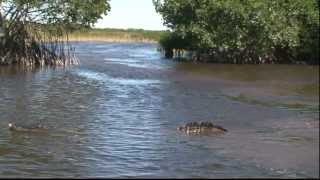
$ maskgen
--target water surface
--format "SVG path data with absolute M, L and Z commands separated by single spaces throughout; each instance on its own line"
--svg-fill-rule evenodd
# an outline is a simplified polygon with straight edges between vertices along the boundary
M 273 65 L 242 65 L 200 64 L 176 62 L 165 59 L 157 52 L 155 44 L 128 44 L 83 42 L 74 44 L 77 53 L 82 65 L 68 68 L 22 70 L 18 68 L 0 67 L 0 177 L 156 177 L 173 178 L 194 177 L 212 178 L 225 177 L 319 177 L 319 66 Z M 218 137 L 206 136 L 190 136 L 176 132 L 177 127 L 189 121 L 209 121 L 222 126 L 229 130 L 227 134 Z M 9 132 L 7 125 L 10 121 L 21 125 L 44 124 L 51 129 L 46 133 L 19 133 Z

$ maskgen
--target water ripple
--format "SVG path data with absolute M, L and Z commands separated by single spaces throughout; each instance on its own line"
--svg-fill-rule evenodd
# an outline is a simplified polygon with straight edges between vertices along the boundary
M 80 66 L 71 68 L 62 68 L 39 70 L 32 72 L 21 72 L 0 67 L 0 178 L 39 177 L 51 178 L 75 177 L 146 178 L 226 178 L 275 177 L 280 178 L 295 177 L 319 177 L 319 163 L 315 161 L 319 156 L 319 125 L 316 104 L 300 103 L 303 98 L 289 95 L 281 98 L 261 95 L 253 98 L 255 88 L 243 96 L 235 96 L 241 92 L 242 82 L 233 83 L 217 79 L 217 73 L 227 74 L 230 69 L 234 72 L 238 69 L 232 65 L 218 68 L 205 64 L 205 69 L 214 74 L 207 79 L 189 75 L 190 70 L 181 63 L 164 60 L 156 50 L 157 45 L 149 44 L 83 43 L 75 44 L 79 57 L 82 61 Z M 204 121 L 211 121 L 228 129 L 228 133 L 222 136 L 191 136 L 176 131 L 176 127 L 195 120 Z M 9 120 L 22 126 L 42 123 L 50 128 L 45 134 L 12 132 L 7 129 Z M 254 83 L 255 75 L 260 70 L 269 75 L 263 67 L 255 66 L 235 74 L 249 77 Z M 201 72 L 202 64 L 192 64 L 191 70 Z M 236 80 L 242 78 L 229 75 Z M 225 96 L 232 91 L 233 96 Z M 296 77 L 301 77 L 298 70 Z M 278 67 L 280 72 L 284 67 Z

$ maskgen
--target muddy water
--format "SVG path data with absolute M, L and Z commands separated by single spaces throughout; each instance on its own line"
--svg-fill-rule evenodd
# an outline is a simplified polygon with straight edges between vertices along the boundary
M 68 68 L 40 69 L 26 71 L 18 68 L 0 67 L 0 177 L 168 177 L 207 177 L 211 178 L 228 177 L 319 177 L 319 67 L 287 65 L 233 65 L 199 64 L 176 62 L 164 59 L 156 50 L 157 46 L 152 44 L 122 44 L 88 43 L 74 43 L 79 58 L 81 62 L 80 66 Z M 176 127 L 194 120 L 211 121 L 228 129 L 228 133 L 222 136 L 190 136 L 176 132 Z M 22 125 L 32 125 L 40 122 L 49 127 L 49 131 L 42 133 L 27 133 L 9 132 L 7 125 L 10 121 Z

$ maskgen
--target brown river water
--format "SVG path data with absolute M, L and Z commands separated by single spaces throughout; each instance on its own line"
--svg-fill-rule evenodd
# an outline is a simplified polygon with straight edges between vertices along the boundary
M 235 65 L 190 63 L 173 61 L 163 58 L 157 50 L 157 44 L 127 44 L 82 42 L 73 44 L 81 65 L 64 68 L 47 68 L 31 70 L 22 70 L 16 67 L 0 67 L 0 178 L 25 177 L 114 177 L 185 178 L 189 177 L 216 178 L 227 177 L 231 178 L 258 177 L 284 178 L 319 177 L 319 66 L 289 65 Z M 177 132 L 175 128 L 191 121 L 210 121 L 225 128 L 229 131 L 223 136 L 192 136 Z M 8 126 L 9 121 L 22 126 L 32 125 L 40 122 L 50 128 L 46 133 L 22 133 L 9 131 Z

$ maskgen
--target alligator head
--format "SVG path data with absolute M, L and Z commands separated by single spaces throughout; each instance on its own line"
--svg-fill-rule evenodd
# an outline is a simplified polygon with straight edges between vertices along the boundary
M 17 128 L 15 124 L 13 123 L 9 123 L 8 126 L 9 126 L 9 130 L 15 130 Z

